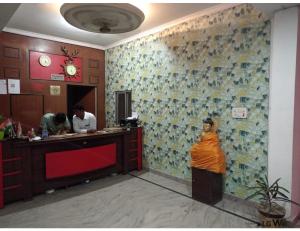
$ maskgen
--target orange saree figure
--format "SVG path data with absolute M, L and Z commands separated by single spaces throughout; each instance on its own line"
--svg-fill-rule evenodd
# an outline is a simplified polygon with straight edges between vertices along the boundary
M 218 135 L 213 128 L 214 124 L 212 120 L 209 118 L 203 121 L 203 131 L 200 139 L 197 143 L 193 144 L 190 151 L 191 157 L 191 167 L 203 169 L 216 173 L 220 173 L 225 174 L 226 168 L 225 160 L 225 156 L 220 146 Z

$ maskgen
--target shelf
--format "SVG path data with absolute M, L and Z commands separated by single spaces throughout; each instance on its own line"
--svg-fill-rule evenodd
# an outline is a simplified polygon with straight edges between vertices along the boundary
M 133 149 L 130 149 L 129 152 L 137 152 L 137 148 Z
M 22 173 L 22 171 L 13 171 L 15 172 L 4 173 L 3 176 L 6 177 L 4 176 L 9 176 L 18 175 Z
M 21 157 L 14 157 L 16 158 L 4 159 L 3 158 L 3 162 L 9 162 L 14 161 L 18 161 L 22 159 Z
M 3 190 L 5 191 L 14 189 L 22 187 L 22 185 L 20 184 L 16 185 L 15 185 L 4 187 Z

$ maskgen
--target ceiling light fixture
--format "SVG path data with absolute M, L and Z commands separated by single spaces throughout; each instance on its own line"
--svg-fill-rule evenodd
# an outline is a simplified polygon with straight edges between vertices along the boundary
M 137 29 L 145 19 L 144 13 L 138 8 L 130 4 L 120 3 L 111 3 L 113 4 L 105 3 L 106 4 L 80 3 L 75 4 L 70 3 L 66 3 L 61 6 L 60 11 L 65 20 L 72 25 L 80 29 L 92 32 L 100 33 L 115 34 L 128 32 Z

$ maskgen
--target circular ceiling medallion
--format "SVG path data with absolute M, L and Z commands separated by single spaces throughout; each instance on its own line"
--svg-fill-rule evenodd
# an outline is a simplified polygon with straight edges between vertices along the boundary
M 83 30 L 92 32 L 101 33 L 115 34 L 128 32 L 133 30 L 139 27 L 144 20 L 145 17 L 143 12 L 139 9 L 131 4 L 120 3 L 108 4 L 110 3 L 102 4 L 97 4 L 89 3 L 85 4 L 77 3 L 79 4 L 66 3 L 61 6 L 60 11 L 65 20 L 72 25 Z

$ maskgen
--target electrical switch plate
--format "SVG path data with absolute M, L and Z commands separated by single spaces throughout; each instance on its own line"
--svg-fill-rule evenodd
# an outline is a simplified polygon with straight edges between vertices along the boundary
M 235 107 L 237 108 L 232 108 L 232 117 L 235 118 L 240 118 L 244 119 L 247 118 L 247 108 L 243 107 Z

